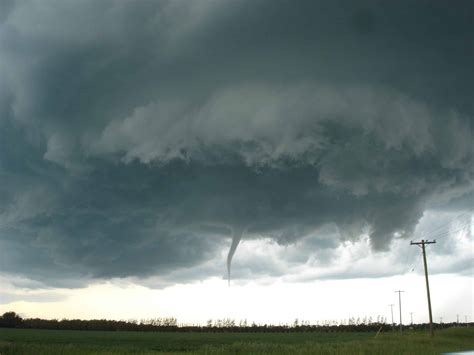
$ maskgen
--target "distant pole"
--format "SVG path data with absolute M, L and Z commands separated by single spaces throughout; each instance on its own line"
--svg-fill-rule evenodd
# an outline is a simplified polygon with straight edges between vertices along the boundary
M 391 311 L 392 325 L 392 330 L 394 330 L 395 326 L 394 322 L 393 309 L 394 304 L 390 304 L 389 306 L 391 307 Z
M 465 315 L 465 322 L 467 325 L 467 315 Z
M 428 304 L 429 315 L 430 327 L 430 336 L 432 337 L 434 336 L 433 327 L 432 312 L 430 294 L 428 275 L 428 270 L 426 258 L 425 245 L 428 244 L 432 244 L 436 243 L 436 240 L 432 241 L 424 240 L 422 238 L 421 242 L 415 242 L 411 241 L 409 245 L 417 245 L 421 247 L 423 256 L 424 265 L 425 277 L 427 294 Z
M 400 324 L 400 332 L 402 332 L 402 317 L 401 300 L 401 293 L 406 291 L 399 290 L 398 291 L 394 291 L 394 292 L 398 292 L 399 296 L 399 308 Z
M 411 325 L 413 325 L 413 312 L 410 312 L 411 320 Z
M 444 318 L 440 317 L 439 316 L 440 321 L 440 325 L 442 325 L 442 319 Z
M 459 324 L 459 314 L 456 315 L 457 319 L 457 324 Z

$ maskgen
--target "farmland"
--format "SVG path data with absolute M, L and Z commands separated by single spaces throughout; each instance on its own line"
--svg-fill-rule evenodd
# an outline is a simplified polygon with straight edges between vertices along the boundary
M 432 341 L 426 331 L 407 331 L 401 334 L 397 332 L 380 333 L 376 338 L 374 332 L 305 332 L 283 333 L 247 333 L 225 332 L 221 333 L 205 332 L 198 333 L 194 332 L 170 332 L 86 331 L 20 329 L 0 329 L 0 354 L 124 354 L 153 354 L 158 353 L 177 354 L 181 353 L 192 354 L 223 354 L 227 353 L 240 354 L 276 354 L 280 353 L 305 354 L 315 353 L 332 354 L 371 354 L 375 353 L 392 354 L 439 354 L 443 352 L 470 350 L 474 349 L 474 327 L 438 330 Z

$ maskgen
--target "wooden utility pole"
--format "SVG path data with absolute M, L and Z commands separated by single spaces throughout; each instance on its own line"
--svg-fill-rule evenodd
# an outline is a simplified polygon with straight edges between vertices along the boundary
M 415 312 L 410 312 L 411 320 L 411 325 L 413 325 L 413 313 Z
M 402 332 L 402 317 L 401 300 L 401 293 L 406 291 L 399 290 L 394 292 L 398 292 L 399 296 L 399 308 L 400 324 L 400 332 Z
M 391 307 L 391 311 L 392 325 L 392 331 L 393 331 L 395 327 L 394 322 L 393 312 L 393 308 L 394 304 L 390 304 L 389 306 Z
M 423 256 L 424 265 L 425 277 L 427 293 L 428 305 L 429 314 L 430 328 L 430 335 L 432 338 L 434 334 L 433 329 L 432 311 L 431 304 L 430 293 L 428 277 L 428 269 L 427 265 L 426 256 L 425 245 L 428 244 L 432 244 L 436 243 L 436 240 L 431 241 L 425 240 L 422 239 L 421 242 L 415 242 L 411 241 L 409 245 L 416 245 L 421 247 Z

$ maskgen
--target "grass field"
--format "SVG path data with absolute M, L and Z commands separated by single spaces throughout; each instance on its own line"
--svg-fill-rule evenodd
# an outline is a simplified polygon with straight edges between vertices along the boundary
M 0 354 L 33 354 L 37 355 L 72 354 L 181 354 L 291 354 L 414 354 L 439 354 L 444 352 L 474 350 L 474 328 L 454 328 L 438 331 L 432 341 L 426 332 L 382 333 L 376 338 L 374 333 L 208 333 L 163 333 L 78 331 L 56 330 L 5 329 L 0 329 Z

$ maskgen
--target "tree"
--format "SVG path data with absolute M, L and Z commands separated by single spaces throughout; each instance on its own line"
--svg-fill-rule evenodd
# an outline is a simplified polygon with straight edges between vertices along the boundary
M 0 327 L 6 327 L 11 328 L 20 326 L 23 320 L 22 319 L 19 315 L 14 312 L 5 312 L 0 318 Z

